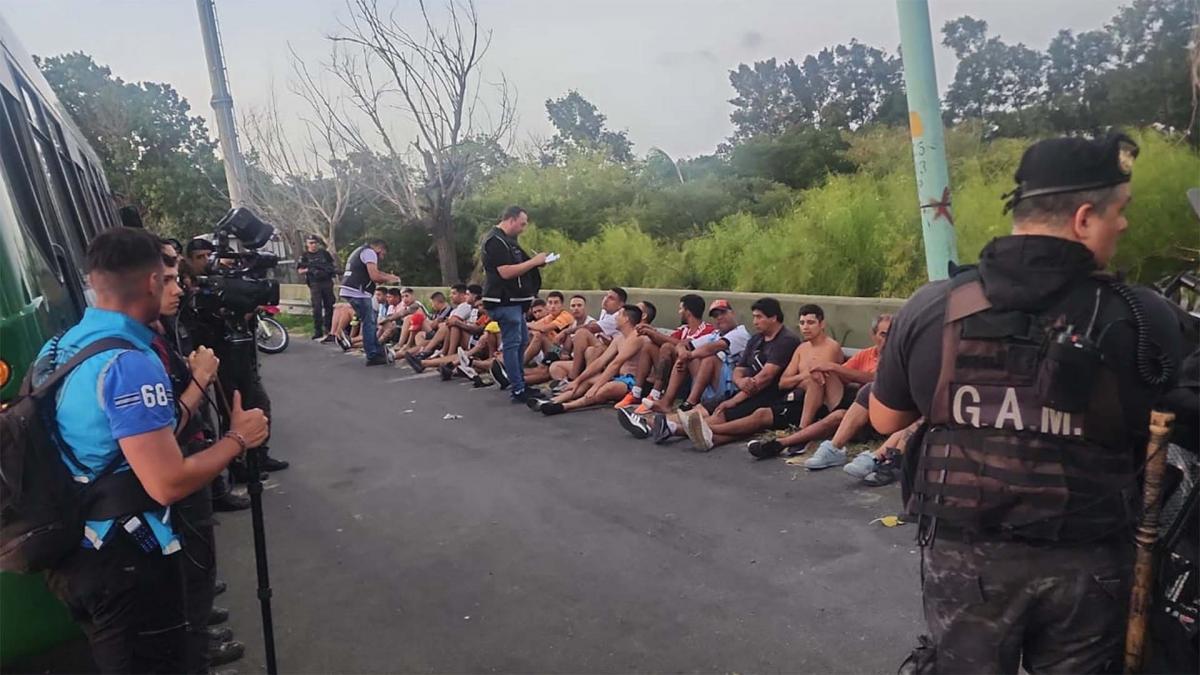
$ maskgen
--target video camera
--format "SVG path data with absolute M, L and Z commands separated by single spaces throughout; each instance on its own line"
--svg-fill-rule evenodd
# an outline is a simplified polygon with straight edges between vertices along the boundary
M 246 207 L 231 209 L 217 224 L 213 233 L 215 251 L 207 269 L 197 271 L 195 292 L 191 295 L 191 307 L 201 321 L 223 322 L 228 329 L 227 338 L 254 338 L 246 317 L 261 306 L 279 304 L 279 282 L 267 277 L 267 272 L 278 265 L 278 256 L 257 250 L 269 243 L 276 229 L 261 220 Z M 234 240 L 240 245 L 241 251 L 233 247 Z

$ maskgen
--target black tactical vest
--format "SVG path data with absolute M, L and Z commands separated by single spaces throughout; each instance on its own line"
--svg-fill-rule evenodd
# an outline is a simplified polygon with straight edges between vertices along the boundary
M 1038 313 L 994 310 L 976 273 L 970 272 L 955 280 L 947 299 L 942 340 L 942 364 L 908 506 L 911 513 L 934 518 L 939 532 L 971 538 L 1007 538 L 1034 541 L 1085 541 L 1116 534 L 1131 522 L 1129 499 L 1136 487 L 1137 467 L 1119 400 L 1116 375 L 1097 350 L 1088 351 L 1071 339 L 1080 335 L 1089 319 L 1117 298 L 1102 281 L 1091 277 L 1071 286 L 1051 307 Z
M 356 289 L 368 293 L 373 293 L 376 286 L 375 282 L 371 280 L 368 268 L 361 258 L 361 253 L 367 246 L 360 246 L 351 253 L 347 260 L 347 270 L 342 283 L 345 287 Z

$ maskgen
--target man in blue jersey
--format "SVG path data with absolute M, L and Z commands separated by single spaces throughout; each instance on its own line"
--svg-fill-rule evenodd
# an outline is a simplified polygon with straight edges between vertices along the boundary
M 148 326 L 158 318 L 164 287 L 164 268 L 158 239 L 144 230 L 116 228 L 98 235 L 88 248 L 88 278 L 97 300 L 76 326 L 44 346 L 35 367 L 40 378 L 90 344 L 104 338 L 123 338 L 131 348 L 103 351 L 82 362 L 65 380 L 56 400 L 62 459 L 77 482 L 92 485 L 89 495 L 97 498 L 81 533 L 81 547 L 46 574 L 49 587 L 66 604 L 87 635 L 101 672 L 182 672 L 186 622 L 178 538 L 172 523 L 170 505 L 206 485 L 245 449 L 259 446 L 267 436 L 267 419 L 260 409 L 241 410 L 240 394 L 235 394 L 230 431 L 211 447 L 184 458 L 175 437 L 175 405 L 171 382 L 152 346 L 155 334 Z

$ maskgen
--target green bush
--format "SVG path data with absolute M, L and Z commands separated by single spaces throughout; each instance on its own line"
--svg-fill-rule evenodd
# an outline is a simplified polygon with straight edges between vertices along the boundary
M 904 129 L 878 128 L 852 134 L 846 156 L 860 168 L 856 173 L 832 175 L 821 186 L 793 193 L 790 205 L 755 213 L 745 208 L 693 227 L 694 235 L 681 241 L 658 236 L 660 229 L 637 217 L 612 218 L 600 226 L 596 235 L 579 242 L 572 233 L 545 226 L 531 229 L 523 239 L 532 250 L 554 250 L 564 259 L 544 271 L 546 288 L 601 288 L 614 285 L 861 296 L 905 297 L 926 281 L 926 272 L 910 146 Z M 1200 156 L 1176 139 L 1151 130 L 1135 134 L 1141 148 L 1132 183 L 1134 199 L 1128 210 L 1129 227 L 1115 265 L 1144 283 L 1191 265 L 1200 244 L 1200 227 L 1184 196 L 1200 174 Z M 1028 140 L 1010 139 L 983 142 L 978 129 L 965 126 L 948 132 L 955 227 L 961 262 L 974 262 L 989 240 L 1010 233 L 1011 217 L 1004 214 L 1001 196 L 1013 187 L 1013 174 Z M 628 214 L 652 214 L 656 211 L 634 204 L 623 210 Z M 533 207 L 530 217 L 540 225 L 548 220 Z M 703 211 L 720 213 L 709 205 Z

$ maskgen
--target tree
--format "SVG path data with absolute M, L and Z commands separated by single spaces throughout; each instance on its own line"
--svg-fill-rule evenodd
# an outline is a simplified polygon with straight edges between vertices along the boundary
M 628 139 L 625 131 L 615 132 L 605 128 L 606 117 L 594 105 L 575 90 L 570 90 L 567 94 L 557 99 L 547 99 L 545 103 L 547 114 L 557 132 L 550 141 L 549 149 L 561 159 L 565 153 L 583 151 L 604 153 L 612 160 L 623 164 L 633 160 L 632 144 Z
M 86 53 L 75 52 L 36 60 L 58 98 L 99 156 L 112 189 L 140 208 L 153 228 L 185 238 L 210 231 L 229 206 L 222 165 L 216 156 L 216 143 L 210 138 L 202 118 L 190 115 L 190 105 L 170 85 L 150 82 L 129 83 L 113 75 L 109 68 L 98 64 Z
M 251 200 L 279 226 L 297 236 L 302 232 L 320 233 L 332 253 L 336 254 L 339 228 L 351 207 L 362 195 L 362 173 L 354 170 L 349 158 L 351 148 L 338 117 L 345 117 L 335 100 L 313 77 L 303 62 L 293 53 L 293 79 L 288 88 L 294 96 L 304 102 L 306 110 L 302 117 L 305 133 L 299 145 L 287 137 L 279 117 L 274 92 L 265 110 L 251 112 L 244 117 L 243 125 L 251 166 L 262 170 L 252 172 L 247 181 Z
M 854 165 L 845 158 L 845 152 L 849 147 L 837 130 L 811 127 L 797 127 L 776 137 L 760 137 L 749 140 L 735 147 L 730 158 L 730 164 L 739 176 L 763 178 L 786 185 L 794 189 L 804 189 L 819 183 L 827 174 L 854 171 Z
M 361 134 L 347 130 L 347 139 L 356 145 L 360 160 L 391 184 L 382 191 L 402 214 L 413 213 L 432 231 L 443 282 L 452 284 L 460 279 L 456 248 L 455 206 L 494 149 L 506 147 L 515 119 L 513 96 L 503 77 L 494 87 L 497 99 L 494 114 L 489 115 L 480 96 L 482 63 L 490 44 L 490 33 L 481 30 L 475 5 L 469 0 L 446 0 L 444 23 L 437 24 L 423 0 L 418 3 L 421 17 L 419 32 L 411 32 L 392 12 L 382 11 L 377 0 L 350 0 L 351 15 L 340 34 L 330 39 L 349 50 L 339 53 L 328 67 L 346 87 L 353 105 L 366 117 L 383 152 L 377 153 Z M 416 138 L 409 144 L 400 142 L 388 123 L 391 115 L 398 109 L 416 126 Z M 419 160 L 419 176 L 415 181 L 404 152 L 410 144 Z
M 1030 131 L 1020 124 L 1022 112 L 1045 99 L 1045 55 L 1021 44 L 1009 45 L 997 37 L 987 38 L 987 23 L 964 16 L 943 25 L 943 45 L 952 48 L 960 60 L 956 69 L 955 77 L 946 94 L 945 107 L 952 121 L 960 121 L 972 116 L 995 123 L 1004 115 L 1015 114 L 1018 122 L 1011 131 L 1017 134 Z
M 776 135 L 782 133 L 796 121 L 795 113 L 796 101 L 788 71 L 796 68 L 795 62 L 790 60 L 781 66 L 773 58 L 757 62 L 750 66 L 741 63 L 736 70 L 730 71 L 729 80 L 737 95 L 728 101 L 736 108 L 730 118 L 736 128 L 731 141 L 736 142 L 762 135 Z

